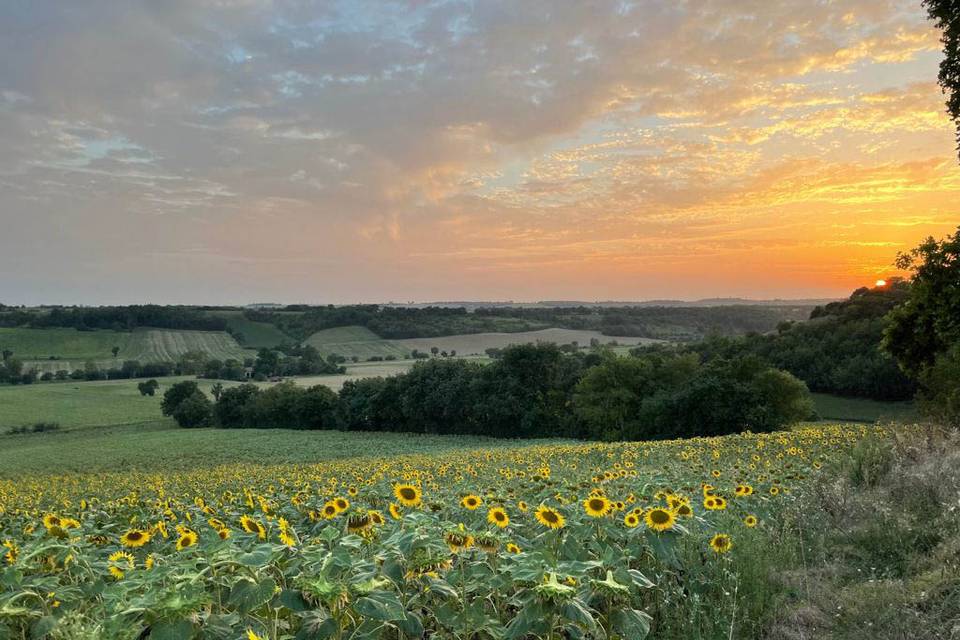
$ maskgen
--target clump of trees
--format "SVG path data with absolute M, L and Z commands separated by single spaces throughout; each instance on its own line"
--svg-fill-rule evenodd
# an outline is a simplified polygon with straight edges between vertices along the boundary
M 141 327 L 222 331 L 227 329 L 227 322 L 225 318 L 207 313 L 203 308 L 183 306 L 145 305 L 102 307 L 56 307 L 39 311 L 19 309 L 0 309 L 0 327 L 17 327 L 22 326 L 34 328 L 64 327 L 82 330 L 105 330 L 128 331 Z
M 383 430 L 437 434 L 459 434 L 528 438 L 562 436 L 606 440 L 666 438 L 770 430 L 809 416 L 812 408 L 806 387 L 792 375 L 773 369 L 755 357 L 702 363 L 696 354 L 669 351 L 620 357 L 606 351 L 566 353 L 553 344 L 529 344 L 504 348 L 496 361 L 485 366 L 468 360 L 432 359 L 418 363 L 408 372 L 390 377 L 348 381 L 338 395 L 324 386 L 301 388 L 289 381 L 263 390 L 249 383 L 222 390 L 212 404 L 193 382 L 175 384 L 164 396 L 164 412 L 185 426 L 213 425 L 224 428 L 265 428 Z
M 885 287 L 856 289 L 847 300 L 835 302 L 812 310 L 810 322 L 782 323 L 775 332 L 763 334 L 753 333 L 740 337 L 712 337 L 689 346 L 689 350 L 695 352 L 708 361 L 754 355 L 772 366 L 789 372 L 806 383 L 812 391 L 880 400 L 907 400 L 916 393 L 915 378 L 899 368 L 895 358 L 881 347 L 886 314 L 909 298 L 910 284 L 893 278 Z
M 956 232 L 940 241 L 930 237 L 909 253 L 898 255 L 897 267 L 912 272 L 908 298 L 887 315 L 883 341 L 884 349 L 895 358 L 904 372 L 918 380 L 919 386 L 918 398 L 921 409 L 930 416 L 960 428 L 960 226 Z

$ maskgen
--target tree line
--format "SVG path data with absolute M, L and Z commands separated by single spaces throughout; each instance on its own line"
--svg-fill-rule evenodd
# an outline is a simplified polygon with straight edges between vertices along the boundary
M 85 307 L 56 307 L 32 310 L 9 307 L 0 307 L 0 327 L 58 328 L 72 328 L 83 331 L 94 330 L 105 330 L 128 331 L 141 327 L 189 330 L 225 331 L 228 323 L 225 318 L 210 314 L 203 308 L 188 306 L 144 305 L 123 306 Z
M 752 356 L 703 364 L 695 355 L 665 352 L 622 357 L 603 350 L 587 353 L 565 353 L 553 344 L 529 344 L 507 347 L 496 361 L 486 365 L 464 360 L 433 360 L 417 363 L 410 371 L 395 376 L 348 381 L 338 394 L 323 386 L 304 388 L 289 382 L 263 389 L 250 383 L 217 390 L 212 400 L 192 381 L 178 383 L 164 393 L 163 412 L 185 427 L 330 429 L 476 435 L 517 438 L 566 437 L 603 440 L 655 439 L 724 434 L 746 430 L 769 431 L 809 416 L 813 408 L 805 385 L 789 374 L 773 369 Z

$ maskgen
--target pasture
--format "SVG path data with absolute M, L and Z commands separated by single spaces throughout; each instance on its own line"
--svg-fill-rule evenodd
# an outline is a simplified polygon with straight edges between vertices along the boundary
M 358 326 L 347 326 L 328 329 L 316 332 L 307 338 L 303 343 L 315 347 L 323 355 L 338 354 L 347 358 L 358 357 L 361 361 L 373 356 L 393 356 L 400 359 L 407 359 L 410 355 L 410 349 L 398 345 L 393 341 L 382 339 L 366 327 Z
M 224 317 L 227 321 L 229 329 L 242 335 L 241 344 L 245 347 L 254 349 L 275 347 L 283 343 L 293 343 L 297 341 L 283 333 L 275 324 L 250 320 L 246 318 L 243 311 L 237 310 L 221 310 L 210 313 L 217 316 Z
M 906 423 L 915 421 L 920 417 L 913 401 L 879 401 L 861 398 L 852 398 L 820 393 L 812 393 L 816 412 L 822 420 L 835 421 L 846 421 L 871 423 L 876 422 L 897 422 Z

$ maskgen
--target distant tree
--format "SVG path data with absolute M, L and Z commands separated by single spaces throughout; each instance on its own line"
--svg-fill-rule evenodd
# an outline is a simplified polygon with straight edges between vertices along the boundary
M 198 389 L 192 393 L 181 401 L 173 410 L 171 415 L 182 428 L 199 428 L 211 426 L 213 405 L 203 392 Z
M 168 416 L 172 416 L 177 407 L 189 397 L 195 393 L 201 393 L 198 386 L 197 382 L 190 380 L 176 383 L 170 386 L 164 394 L 161 406 L 162 414 Z
M 113 346 L 111 350 L 111 352 L 114 358 L 116 358 L 117 357 L 120 350 L 120 346 Z
M 434 346 L 430 348 L 430 352 L 433 356 L 437 356 L 437 355 L 439 352 L 439 348 L 435 346 Z
M 3 349 L 2 352 L 2 360 L 5 362 L 11 358 L 14 354 L 13 350 L 7 349 Z
M 221 382 L 217 382 L 212 386 L 211 392 L 215 400 L 215 401 L 219 401 L 222 394 L 224 390 L 224 386 Z
M 451 349 L 449 353 L 450 357 L 456 357 L 457 353 L 458 352 L 454 349 Z
M 956 0 L 923 0 L 923 5 L 927 8 L 929 18 L 935 22 L 937 27 L 941 29 L 944 58 L 940 63 L 939 76 L 939 83 L 947 97 L 947 111 L 957 126 L 957 135 L 958 149 L 960 149 L 960 2 Z
M 137 387 L 142 397 L 143 396 L 154 396 L 156 392 L 159 387 L 159 383 L 155 379 L 151 379 L 144 382 L 140 382 Z

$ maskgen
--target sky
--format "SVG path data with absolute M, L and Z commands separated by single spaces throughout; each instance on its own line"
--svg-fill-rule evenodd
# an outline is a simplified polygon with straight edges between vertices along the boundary
M 0 302 L 81 304 L 302 302 L 317 303 L 460 300 L 599 300 L 837 297 L 892 274 L 894 257 L 932 235 L 940 238 L 960 225 L 960 167 L 937 79 L 940 37 L 917 0 L 512 0 L 368 2 L 237 0 L 32 0 L 0 3 Z

